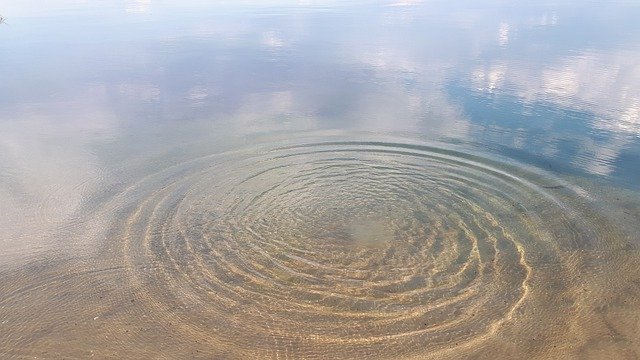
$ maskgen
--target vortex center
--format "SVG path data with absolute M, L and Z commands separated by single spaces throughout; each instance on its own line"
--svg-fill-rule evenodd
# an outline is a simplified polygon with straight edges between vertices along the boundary
M 350 237 L 352 244 L 356 246 L 376 248 L 380 248 L 391 242 L 393 240 L 394 234 L 386 219 L 370 216 L 372 217 L 354 218 L 348 226 L 347 231 Z

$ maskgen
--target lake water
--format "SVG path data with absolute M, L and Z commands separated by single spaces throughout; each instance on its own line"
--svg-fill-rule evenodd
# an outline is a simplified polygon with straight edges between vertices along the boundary
M 548 1 L 521 2 L 383 1 L 189 1 L 125 0 L 121 1 L 26 0 L 0 3 L 0 246 L 0 358 L 8 358 L 399 359 L 637 359 L 640 354 L 640 2 L 610 2 Z

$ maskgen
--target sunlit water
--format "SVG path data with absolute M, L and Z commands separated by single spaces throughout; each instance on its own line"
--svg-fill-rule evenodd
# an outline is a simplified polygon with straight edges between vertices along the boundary
M 640 5 L 631 3 L 454 4 L 450 2 L 273 2 L 222 4 L 193 1 L 176 7 L 153 1 L 23 3 L 0 5 L 0 123 L 0 358 L 24 358 L 407 359 L 516 358 L 635 359 L 640 356 L 640 84 Z

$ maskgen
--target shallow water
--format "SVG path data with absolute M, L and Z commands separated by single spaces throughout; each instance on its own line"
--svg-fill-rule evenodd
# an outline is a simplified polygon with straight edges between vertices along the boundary
M 640 52 L 640 5 L 628 2 L 590 3 L 564 2 L 457 4 L 449 2 L 280 2 L 209 3 L 193 1 L 177 6 L 155 1 L 18 3 L 0 5 L 0 106 L 0 358 L 349 358 L 416 359 L 504 358 L 633 359 L 640 357 Z

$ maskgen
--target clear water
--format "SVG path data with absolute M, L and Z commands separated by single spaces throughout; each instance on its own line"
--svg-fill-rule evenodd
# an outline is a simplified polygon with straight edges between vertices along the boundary
M 0 358 L 128 358 L 429 359 L 494 358 L 637 359 L 640 355 L 640 7 L 637 2 L 591 2 L 563 1 L 458 3 L 449 1 L 316 2 L 312 1 L 167 2 L 151 0 L 77 2 L 0 2 L 0 193 Z

